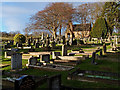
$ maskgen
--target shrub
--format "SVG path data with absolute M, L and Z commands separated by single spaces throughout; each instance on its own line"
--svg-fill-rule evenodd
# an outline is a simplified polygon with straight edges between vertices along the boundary
M 14 37 L 14 42 L 17 43 L 25 43 L 26 37 L 24 35 L 20 34 L 16 34 Z
M 102 38 L 100 37 L 105 38 L 107 35 L 108 29 L 108 25 L 105 19 L 106 18 L 99 17 L 101 18 L 98 18 L 93 26 L 92 31 L 91 29 L 90 35 L 94 38 Z

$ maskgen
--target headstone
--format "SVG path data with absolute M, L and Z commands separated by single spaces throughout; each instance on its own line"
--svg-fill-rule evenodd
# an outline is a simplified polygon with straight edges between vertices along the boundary
M 70 46 L 69 41 L 70 40 L 67 40 L 66 45 L 69 46 Z
M 42 33 L 41 40 L 44 40 L 44 33 Z
M 92 62 L 90 63 L 94 64 L 95 62 L 95 60 L 96 52 L 93 52 L 92 55 Z
M 73 37 L 71 37 L 70 40 L 69 44 L 70 42 L 70 45 L 73 45 Z
M 39 43 L 36 43 L 35 46 L 35 48 L 39 48 Z
M 28 46 L 31 46 L 31 43 L 29 38 L 28 41 Z
M 44 45 L 46 44 L 42 43 L 42 47 L 46 46 Z
M 44 55 L 40 55 L 40 62 L 43 61 L 47 63 L 49 63 L 50 59 L 50 55 L 48 54 L 42 54 Z
M 106 53 L 106 44 L 103 44 L 103 52 Z
M 100 43 L 103 43 L 102 37 L 101 36 Z
M 22 43 L 18 43 L 17 46 L 18 47 L 22 47 Z
M 67 56 L 67 46 L 66 45 L 62 45 L 62 56 Z
M 49 77 L 48 80 L 48 86 L 49 90 L 61 90 L 61 75 L 57 75 L 55 76 Z
M 35 45 L 36 41 L 34 39 L 33 41 L 33 45 Z
M 100 56 L 102 56 L 102 49 L 100 49 Z
M 31 36 L 30 41 L 31 44 L 33 42 L 33 38 Z
M 51 44 L 52 48 L 55 48 L 56 46 L 56 44 L 54 40 Z
M 46 45 L 46 47 L 49 47 L 50 42 L 49 39 L 49 35 L 47 33 Z
M 60 52 L 52 52 L 52 59 L 57 59 L 57 56 L 61 56 Z
M 15 53 L 11 55 L 11 69 L 18 69 L 22 68 L 22 54 L 20 53 Z
M 35 82 L 32 77 L 33 76 L 24 75 L 19 78 L 15 80 L 15 81 L 14 88 L 15 86 L 14 90 L 34 90 L 35 88 Z
M 62 39 L 62 43 L 65 44 L 65 36 L 63 36 Z
M 11 48 L 11 51 L 17 52 L 19 50 L 16 48 Z
M 118 39 L 116 35 L 115 37 L 115 43 L 117 46 L 118 43 Z
M 32 56 L 32 58 L 31 56 L 28 60 L 28 65 L 36 65 L 37 63 L 37 58 Z

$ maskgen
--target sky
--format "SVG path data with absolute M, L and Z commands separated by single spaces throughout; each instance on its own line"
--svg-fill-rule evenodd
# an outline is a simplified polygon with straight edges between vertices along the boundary
M 33 0 L 26 0 L 26 2 L 22 0 L 21 1 L 17 0 L 18 1 L 12 0 L 4 0 L 4 3 L 3 0 L 0 4 L 0 12 L 1 10 L 0 17 L 0 26 L 2 33 L 3 31 L 6 32 L 11 32 L 20 31 L 22 33 L 26 26 L 29 22 L 30 17 L 39 11 L 44 9 L 49 3 L 51 3 L 53 2 L 50 2 L 51 0 L 48 1 L 49 0 L 44 0 L 45 2 L 34 0 L 34 3 Z M 72 3 L 74 7 L 79 6 L 79 5 L 85 3 L 93 1 L 91 0 L 81 0 L 81 2 L 78 1 L 80 0 L 75 0 L 73 1 L 75 2 L 71 2 L 74 0 L 59 0 L 60 1 L 69 1 L 69 3 Z M 53 1 L 57 1 L 56 0 L 52 0 Z M 98 0 L 93 0 L 96 1 Z

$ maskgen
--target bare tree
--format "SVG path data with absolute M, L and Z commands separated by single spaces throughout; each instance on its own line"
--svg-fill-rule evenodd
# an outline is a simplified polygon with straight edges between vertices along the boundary
M 60 35 L 61 37 L 61 31 L 62 27 L 65 27 L 69 20 L 72 20 L 73 16 L 72 16 L 74 12 L 74 10 L 72 6 L 72 4 L 64 3 L 51 3 L 53 4 L 49 4 L 48 7 L 47 6 L 44 10 L 40 11 L 34 15 L 31 19 L 32 23 L 31 25 L 31 29 L 44 30 L 49 30 L 50 33 L 55 37 L 56 37 L 56 33 L 58 30 L 59 28 Z

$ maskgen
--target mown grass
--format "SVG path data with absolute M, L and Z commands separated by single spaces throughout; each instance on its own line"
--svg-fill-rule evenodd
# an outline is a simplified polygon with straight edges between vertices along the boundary
M 30 69 L 23 71 L 17 72 L 20 74 L 25 74 L 38 76 L 42 76 L 46 75 L 50 76 L 52 75 L 61 74 L 62 76 L 62 84 L 66 86 L 69 86 L 81 88 L 117 88 L 119 87 L 120 89 L 120 86 L 109 84 L 107 84 L 103 82 L 104 83 L 100 82 L 97 83 L 93 82 L 83 82 L 75 80 L 67 80 L 67 77 L 69 73 L 74 71 L 78 68 L 80 68 L 82 70 L 91 70 L 102 71 L 109 72 L 120 73 L 119 67 L 120 62 L 115 62 L 107 60 L 96 60 L 94 61 L 98 63 L 98 65 L 91 64 L 91 59 L 88 59 L 83 61 L 82 60 L 81 64 L 75 66 L 75 69 L 74 69 L 70 71 L 61 71 L 47 70 L 31 69 Z M 2 61 L 3 64 L 11 64 L 11 63 L 10 59 L 3 58 Z M 26 59 L 23 59 L 22 62 L 23 68 L 27 67 L 24 65 L 28 63 Z M 43 90 L 43 88 L 47 87 L 47 84 L 46 83 L 44 84 L 38 88 L 37 88 L 38 90 L 42 88 L 42 90 Z M 2 68 L 2 70 L 8 70 L 8 72 L 11 68 L 11 66 L 6 67 Z M 59 51 L 61 54 L 61 50 L 59 49 L 54 50 L 57 52 Z M 116 54 L 112 56 L 115 56 L 113 57 L 111 56 L 113 59 L 115 59 L 113 58 L 117 56 Z M 97 48 L 95 47 L 86 47 L 89 48 Z M 82 47 L 76 47 L 79 49 Z M 72 50 L 68 50 L 69 53 Z M 20 52 L 24 51 L 26 50 L 22 50 Z M 41 49 L 37 49 L 38 51 Z M 53 56 L 49 57 L 52 58 L 52 57 Z M 84 48 L 86 48 L 85 46 Z

